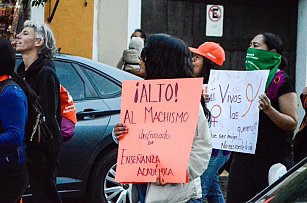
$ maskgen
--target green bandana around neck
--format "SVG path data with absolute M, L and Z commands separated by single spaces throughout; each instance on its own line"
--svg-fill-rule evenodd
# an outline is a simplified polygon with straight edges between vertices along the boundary
M 270 70 L 268 78 L 266 83 L 266 87 L 265 90 L 267 90 L 276 73 L 279 66 L 281 62 L 281 55 L 275 52 L 274 52 L 252 48 L 248 48 L 246 56 L 245 67 L 246 65 L 246 70 L 250 71 L 257 70 Z

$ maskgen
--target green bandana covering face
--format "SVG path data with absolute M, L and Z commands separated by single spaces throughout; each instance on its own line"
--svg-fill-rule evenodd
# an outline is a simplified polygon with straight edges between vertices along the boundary
M 252 48 L 248 48 L 246 56 L 245 67 L 246 65 L 246 70 L 250 71 L 257 70 L 270 70 L 268 78 L 266 84 L 266 90 L 267 90 L 276 73 L 279 66 L 281 62 L 281 55 L 275 52 L 274 52 Z

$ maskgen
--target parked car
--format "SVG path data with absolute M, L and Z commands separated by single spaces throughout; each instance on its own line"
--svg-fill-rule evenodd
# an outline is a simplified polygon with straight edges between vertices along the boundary
M 307 202 L 307 157 L 292 168 L 286 173 L 277 180 L 255 196 L 255 197 L 248 201 L 248 203 L 300 203 Z
M 128 189 L 129 185 L 121 184 L 115 181 L 116 164 L 117 154 L 117 146 L 114 142 L 111 135 L 113 127 L 119 120 L 121 93 L 121 84 L 122 80 L 137 80 L 141 78 L 104 64 L 80 57 L 60 54 L 53 59 L 55 65 L 57 74 L 61 84 L 70 92 L 75 102 L 78 120 L 73 139 L 63 144 L 64 146 L 58 172 L 57 183 L 58 190 L 63 198 L 68 197 L 84 197 L 86 202 L 129 202 L 128 198 L 129 194 Z M 31 199 L 31 191 L 29 190 L 23 197 L 24 200 Z M 22 57 L 17 54 L 17 66 L 21 63 Z

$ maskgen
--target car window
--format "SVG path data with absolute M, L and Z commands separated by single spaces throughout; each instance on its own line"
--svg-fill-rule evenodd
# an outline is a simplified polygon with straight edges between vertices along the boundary
M 20 58 L 16 58 L 16 62 L 15 66 L 16 70 L 18 66 L 22 63 L 22 59 Z
M 88 91 L 84 82 L 71 63 L 60 61 L 54 61 L 54 62 L 56 69 L 57 75 L 61 84 L 67 89 L 75 101 L 76 100 L 81 100 L 87 98 L 85 97 L 90 97 L 90 92 Z
M 121 91 L 121 86 L 109 79 L 102 75 L 98 74 L 95 72 L 88 69 L 85 69 L 85 72 L 88 74 L 89 78 L 95 85 L 96 86 L 99 93 L 103 98 L 108 98 L 119 95 Z

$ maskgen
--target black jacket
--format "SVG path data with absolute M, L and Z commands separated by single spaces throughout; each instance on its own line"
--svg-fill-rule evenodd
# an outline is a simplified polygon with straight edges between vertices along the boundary
M 61 122 L 60 105 L 61 105 L 60 98 L 60 86 L 58 78 L 56 74 L 55 67 L 52 61 L 44 56 L 43 55 L 39 55 L 38 59 L 33 62 L 30 66 L 26 72 L 24 64 L 25 63 L 21 63 L 17 70 L 18 74 L 25 79 L 25 81 L 29 84 L 39 97 L 39 101 L 43 109 L 44 115 L 45 113 L 46 122 L 53 135 L 55 147 L 56 148 L 60 149 L 62 144 L 62 139 L 59 127 Z M 35 119 L 29 111 L 28 119 Z

